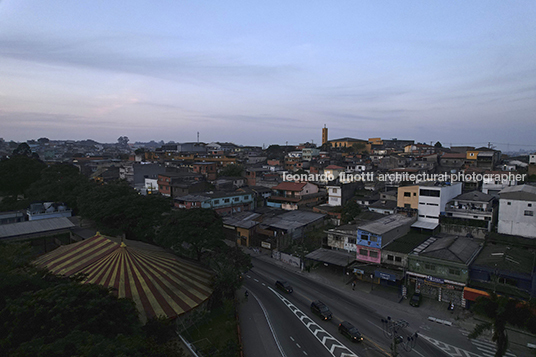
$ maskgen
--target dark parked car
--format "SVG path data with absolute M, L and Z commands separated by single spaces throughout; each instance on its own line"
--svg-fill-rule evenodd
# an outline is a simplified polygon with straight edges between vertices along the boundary
M 410 300 L 410 305 L 415 307 L 419 307 L 422 301 L 422 297 L 421 293 L 414 293 Z
M 352 324 L 347 321 L 344 321 L 340 324 L 338 329 L 340 333 L 348 338 L 352 341 L 354 342 L 358 342 L 363 341 L 363 337 L 356 327 L 355 328 Z
M 325 304 L 318 300 L 319 301 L 313 301 L 311 304 L 311 311 L 315 314 L 322 318 L 324 320 L 329 320 L 332 318 L 332 314 L 328 307 Z
M 276 281 L 276 285 L 275 283 L 276 288 L 277 288 L 287 293 L 292 293 L 293 291 L 293 289 L 291 285 L 286 281 Z

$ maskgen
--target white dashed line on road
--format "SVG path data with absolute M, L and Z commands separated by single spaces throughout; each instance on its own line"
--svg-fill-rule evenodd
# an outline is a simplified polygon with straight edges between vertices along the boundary
M 290 338 L 294 343 L 295 339 L 291 336 L 290 337 Z
M 255 282 L 259 282 L 259 280 L 258 279 L 254 279 Z

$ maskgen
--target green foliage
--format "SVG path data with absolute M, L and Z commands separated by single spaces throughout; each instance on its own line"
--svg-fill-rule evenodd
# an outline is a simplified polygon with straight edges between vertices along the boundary
M 226 166 L 218 173 L 218 176 L 223 177 L 223 176 L 232 177 L 242 177 L 245 171 L 243 166 L 238 164 L 230 164 Z
M 79 195 L 92 189 L 95 185 L 79 172 L 75 166 L 68 164 L 55 164 L 43 169 L 41 173 L 41 179 L 33 183 L 27 191 L 27 195 L 34 201 L 39 201 L 62 202 L 75 211 L 75 214 L 78 210 L 77 202 Z
M 346 224 L 351 221 L 361 213 L 361 208 L 359 204 L 353 199 L 350 199 L 344 206 L 342 210 L 342 221 L 345 225 Z
M 245 254 L 238 246 L 230 247 L 224 244 L 219 250 L 210 252 L 212 253 L 206 259 L 209 265 L 215 273 L 214 284 L 213 301 L 220 302 L 226 299 L 230 299 L 234 298 L 235 291 L 241 287 L 242 283 L 241 274 L 252 268 L 251 257 L 247 254 Z
M 169 331 L 170 322 L 161 322 L 167 325 L 167 330 L 163 328 L 157 329 L 151 324 L 142 329 L 134 302 L 129 299 L 119 299 L 113 295 L 109 289 L 96 285 L 80 284 L 78 278 L 72 279 L 53 275 L 46 271 L 39 270 L 31 266 L 30 246 L 23 244 L 0 244 L 0 349 L 2 355 L 19 356 L 165 356 L 179 355 L 161 344 L 170 340 L 172 335 Z M 153 337 L 156 332 L 161 336 L 157 339 Z
M 24 156 L 18 155 L 20 156 L 13 156 L 12 158 L 0 161 L 0 190 L 9 195 L 14 195 L 23 194 L 29 188 L 31 184 L 37 181 L 41 178 L 41 172 L 46 166 L 44 163 L 38 160 Z
M 207 250 L 216 249 L 220 248 L 224 245 L 223 241 L 224 235 L 222 219 L 215 211 L 208 209 L 173 210 L 165 219 L 157 234 L 156 242 L 164 247 L 170 248 L 176 252 L 187 256 L 191 256 L 200 261 L 203 253 Z
M 151 242 L 155 235 L 156 227 L 161 224 L 162 218 L 162 214 L 170 210 L 170 204 L 167 198 L 159 196 L 141 196 L 132 188 L 123 182 L 116 182 L 104 185 L 94 185 L 88 190 L 80 194 L 77 202 L 81 215 L 94 221 L 104 232 L 115 235 L 125 232 L 127 239 L 140 240 Z
M 508 347 L 508 336 L 506 330 L 507 324 L 520 328 L 528 329 L 533 334 L 536 327 L 536 316 L 534 312 L 534 304 L 529 304 L 504 296 L 500 296 L 491 292 L 489 297 L 482 297 L 478 298 L 472 308 L 472 311 L 476 314 L 488 318 L 492 322 L 485 322 L 477 325 L 468 337 L 471 338 L 476 338 L 481 335 L 485 330 L 493 330 L 492 340 L 496 343 L 497 348 L 495 356 L 498 357 L 504 356 Z

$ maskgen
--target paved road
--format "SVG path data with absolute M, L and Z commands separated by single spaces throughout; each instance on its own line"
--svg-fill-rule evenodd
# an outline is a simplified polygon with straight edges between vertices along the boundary
M 490 347 L 484 352 L 483 343 L 468 340 L 459 329 L 430 322 L 416 309 L 407 306 L 407 302 L 400 304 L 385 301 L 370 294 L 361 295 L 327 286 L 304 276 L 257 259 L 253 258 L 254 267 L 247 275 L 244 286 L 251 291 L 257 299 L 250 297 L 248 303 L 258 305 L 257 298 L 264 307 L 266 313 L 259 314 L 262 309 L 259 305 L 255 314 L 251 316 L 246 312 L 246 317 L 253 319 L 258 326 L 254 328 L 243 327 L 245 357 L 282 355 L 281 350 L 287 356 L 341 356 L 344 352 L 343 348 L 350 350 L 346 353 L 364 357 L 390 356 L 390 339 L 384 334 L 381 319 L 391 315 L 394 320 L 402 319 L 408 322 L 409 326 L 398 333 L 405 339 L 417 330 L 422 335 L 417 344 L 410 352 L 406 351 L 399 345 L 400 356 L 453 356 L 482 357 L 489 356 Z M 365 342 L 356 344 L 352 343 L 339 334 L 337 330 L 338 324 L 344 320 L 350 321 L 365 335 Z M 332 321 L 325 322 L 310 313 L 310 302 L 319 299 L 329 306 L 334 316 Z M 294 293 L 281 295 L 271 289 L 277 279 L 287 280 L 294 286 Z M 272 326 L 268 340 L 267 327 L 266 318 L 266 314 L 271 321 Z M 273 352 L 276 345 L 273 335 L 277 336 L 279 343 L 277 354 Z M 263 344 L 268 344 L 268 349 L 263 353 L 264 349 Z M 323 337 L 320 342 L 317 336 Z M 241 319 L 245 318 L 241 311 Z M 332 336 L 336 341 L 326 336 Z M 339 344 L 345 347 L 338 348 Z

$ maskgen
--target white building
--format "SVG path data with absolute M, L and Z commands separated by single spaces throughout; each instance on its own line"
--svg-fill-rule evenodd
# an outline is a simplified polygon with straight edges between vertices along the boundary
M 457 182 L 449 184 L 444 182 L 434 183 L 436 182 L 426 182 L 419 185 L 418 221 L 413 226 L 418 228 L 435 229 L 439 224 L 439 219 L 440 215 L 445 213 L 447 203 L 462 193 L 462 182 Z
M 529 157 L 529 164 L 536 164 L 536 153 L 532 153 L 534 154 L 530 154 Z
M 514 186 L 518 183 L 516 179 L 517 172 L 510 171 L 511 175 L 504 174 L 504 172 L 498 171 L 491 171 L 489 175 L 483 175 L 482 188 L 482 192 L 486 194 L 492 195 L 496 197 L 500 191 L 507 187 Z
M 536 217 L 535 213 L 536 207 L 536 187 L 528 185 L 518 185 L 520 186 L 507 187 L 500 192 L 499 207 L 498 232 L 502 234 L 515 235 L 532 238 L 536 238 Z

